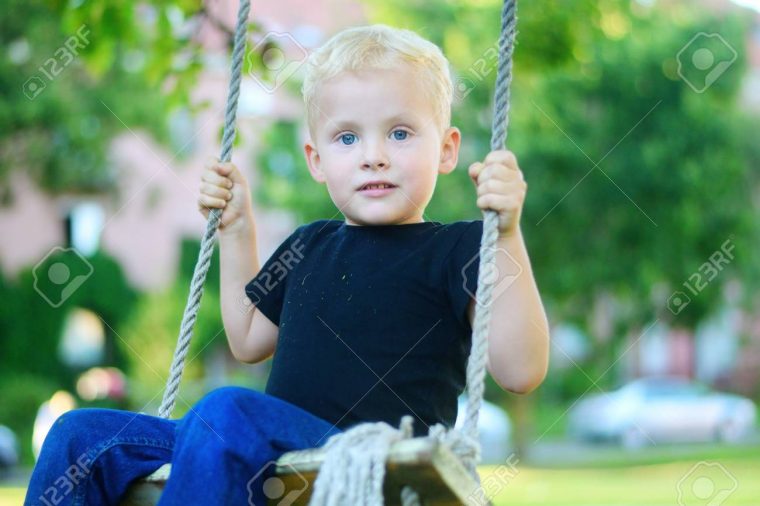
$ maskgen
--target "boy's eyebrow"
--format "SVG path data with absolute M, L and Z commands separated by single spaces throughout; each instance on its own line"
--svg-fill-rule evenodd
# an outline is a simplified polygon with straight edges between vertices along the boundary
M 330 130 L 354 129 L 359 125 L 353 121 L 347 120 L 333 120 L 329 122 Z
M 357 129 L 360 127 L 360 123 L 355 122 L 351 120 L 333 120 L 329 122 L 330 130 L 335 131 L 346 129 Z M 398 113 L 384 120 L 385 124 L 397 124 L 399 123 L 412 125 L 412 116 L 405 113 Z

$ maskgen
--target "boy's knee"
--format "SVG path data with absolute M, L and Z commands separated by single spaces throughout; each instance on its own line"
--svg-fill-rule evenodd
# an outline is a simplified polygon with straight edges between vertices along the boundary
M 78 431 L 89 431 L 91 427 L 99 424 L 98 419 L 103 416 L 98 412 L 103 410 L 86 408 L 72 410 L 61 414 L 54 422 L 48 435 L 59 435 L 59 433 L 74 433 Z
M 98 429 L 107 426 L 104 422 L 108 415 L 105 409 L 82 408 L 69 411 L 62 414 L 53 423 L 45 438 L 43 449 L 56 452 L 64 451 L 69 454 L 83 453 L 87 451 L 92 443 L 93 436 L 99 433 Z
M 265 395 L 257 391 L 237 386 L 225 386 L 214 390 L 206 394 L 198 403 L 195 408 L 195 411 L 210 414 L 227 412 L 228 410 L 237 406 L 244 406 L 249 407 L 254 406 L 260 402 L 261 398 Z

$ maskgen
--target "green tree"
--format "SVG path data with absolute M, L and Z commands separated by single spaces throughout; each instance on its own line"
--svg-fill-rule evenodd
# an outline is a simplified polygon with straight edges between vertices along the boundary
M 190 95 L 203 68 L 203 50 L 196 35 L 203 21 L 226 33 L 231 48 L 232 29 L 213 16 L 211 9 L 196 0 L 135 2 L 39 0 L 29 2 L 7 0 L 0 23 L 0 42 L 4 49 L 0 55 L 0 202 L 8 203 L 13 198 L 7 176 L 15 169 L 29 170 L 39 186 L 52 192 L 118 192 L 118 180 L 108 161 L 109 141 L 125 130 L 145 129 L 160 143 L 170 143 L 167 120 L 182 109 L 194 113 L 209 105 L 205 102 L 191 103 Z M 243 70 L 263 69 L 261 53 L 251 51 L 255 44 L 250 44 Z M 260 30 L 259 24 L 249 23 L 249 40 L 255 40 Z

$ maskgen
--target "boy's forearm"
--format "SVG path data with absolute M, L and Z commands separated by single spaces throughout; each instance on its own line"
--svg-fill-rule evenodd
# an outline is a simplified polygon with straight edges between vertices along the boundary
M 497 248 L 506 250 L 510 255 L 496 253 L 497 272 L 504 273 L 520 272 L 509 287 L 493 299 L 492 318 L 489 339 L 489 368 L 494 379 L 505 389 L 519 393 L 526 393 L 534 389 L 543 381 L 548 367 L 549 339 L 548 320 L 533 275 L 527 251 L 519 228 L 513 235 L 498 238 Z M 515 261 L 520 267 L 521 271 L 514 266 Z
M 225 330 L 233 350 L 242 345 L 248 334 L 254 312 L 245 294 L 245 286 L 260 270 L 257 245 L 255 225 L 252 217 L 242 219 L 246 222 L 242 224 L 233 231 L 219 231 L 220 257 L 220 292 L 222 315 Z

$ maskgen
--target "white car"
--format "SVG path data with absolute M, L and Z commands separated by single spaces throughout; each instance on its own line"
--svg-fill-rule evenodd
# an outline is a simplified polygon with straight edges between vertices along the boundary
M 605 440 L 618 441 L 626 448 L 637 448 L 650 444 L 665 442 L 704 442 L 708 441 L 737 442 L 754 433 L 756 418 L 756 406 L 751 400 L 735 395 L 711 391 L 706 386 L 676 377 L 651 378 L 636 380 L 613 392 L 586 396 L 570 410 L 568 429 L 570 435 L 583 440 Z
M 512 452 L 511 437 L 511 423 L 506 411 L 494 404 L 484 400 L 481 406 L 478 419 L 479 441 L 481 445 L 481 463 L 486 464 L 495 464 L 504 463 Z M 455 424 L 455 428 L 462 429 L 466 413 L 467 397 L 463 395 L 458 398 L 458 413 Z

